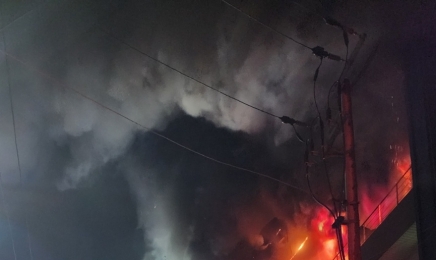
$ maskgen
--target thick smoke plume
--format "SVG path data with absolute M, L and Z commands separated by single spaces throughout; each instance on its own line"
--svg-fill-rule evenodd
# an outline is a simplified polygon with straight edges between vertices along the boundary
M 23 177 L 26 182 L 39 181 L 54 183 L 62 190 L 81 187 L 100 174 L 103 166 L 110 162 L 117 162 L 121 171 L 126 174 L 138 206 L 139 226 L 144 230 L 150 249 L 143 259 L 219 259 L 229 254 L 241 239 L 257 244 L 256 234 L 269 219 L 278 215 L 296 228 L 311 217 L 296 199 L 287 198 L 288 192 L 274 193 L 261 181 L 250 184 L 246 191 L 218 192 L 216 187 L 224 188 L 229 179 L 219 178 L 214 188 L 214 177 L 185 186 L 179 184 L 182 166 L 190 167 L 170 157 L 167 163 L 173 163 L 173 167 L 154 164 L 149 151 L 142 159 L 134 152 L 139 142 L 149 150 L 157 149 L 148 142 L 139 141 L 147 131 L 61 86 L 60 81 L 146 127 L 163 131 L 178 117 L 204 118 L 229 136 L 238 135 L 255 139 L 267 135 L 271 144 L 261 140 L 261 146 L 290 152 L 286 145 L 295 143 L 294 133 L 275 119 L 225 97 L 144 56 L 109 36 L 106 31 L 166 63 L 245 102 L 280 116 L 287 115 L 300 120 L 312 120 L 315 116 L 312 93 L 313 74 L 319 62 L 309 51 L 258 25 L 219 1 L 207 3 L 199 2 L 161 3 L 155 0 L 144 3 L 129 2 L 102 9 L 99 4 L 48 4 L 43 14 L 31 15 L 32 25 L 25 34 L 18 35 L 13 24 L 5 29 L 5 51 L 47 73 L 43 75 L 8 57 L 8 68 L 2 55 L 3 71 L 9 71 L 17 131 L 17 140 Z M 377 73 L 377 66 L 363 75 L 364 79 L 356 83 L 356 134 L 358 142 L 359 167 L 369 172 L 370 180 L 384 184 L 389 182 L 378 156 L 391 161 L 390 154 L 376 154 L 372 151 L 384 151 L 400 142 L 405 148 L 404 135 L 405 120 L 401 106 L 401 68 L 393 54 L 377 54 L 376 60 L 383 60 L 388 73 Z M 304 15 L 295 7 L 285 6 L 279 14 L 289 11 L 306 19 L 291 25 L 284 19 L 269 18 L 268 11 L 274 10 L 274 4 L 269 5 L 258 2 L 258 15 L 273 26 L 285 31 L 311 46 L 322 45 L 332 52 L 343 56 L 344 50 L 341 34 L 337 29 L 326 27 L 310 13 Z M 16 158 L 10 152 L 14 147 L 10 114 L 2 114 L 2 125 L 8 125 L 0 132 L 2 143 L 0 150 L 2 166 L 8 181 L 17 182 Z M 319 102 L 324 110 L 327 89 L 340 73 L 342 64 L 326 60 L 321 68 L 318 83 Z M 357 30 L 367 31 L 370 25 L 376 29 L 368 42 L 369 46 L 385 31 L 374 14 L 372 19 L 357 21 L 347 17 L 341 17 Z M 204 218 L 177 208 L 187 198 L 202 206 L 211 203 L 217 206 L 199 211 L 207 217 L 207 222 L 223 229 L 211 229 Z M 1 83 L 3 111 L 9 111 L 7 83 L 4 79 Z M 204 168 L 194 167 L 192 177 L 207 173 L 204 169 L 214 167 L 203 163 Z M 380 126 L 397 133 L 393 136 L 380 135 Z M 193 194 L 178 198 L 182 189 L 194 189 Z M 247 152 L 246 148 L 234 144 L 233 153 Z M 228 204 L 219 202 L 220 195 L 236 201 Z M 298 158 L 303 151 L 293 149 L 291 157 Z M 172 139 L 183 138 L 183 133 L 173 132 Z M 56 19 L 55 14 L 66 14 L 70 19 Z M 297 171 L 301 165 L 300 160 L 290 164 Z M 253 155 L 246 166 L 250 169 L 256 159 Z M 374 149 L 381 139 L 386 147 Z M 397 113 L 393 123 L 385 121 Z M 338 8 L 354 8 L 352 3 Z M 321 175 L 316 175 L 313 182 L 319 182 Z M 340 184 L 340 173 L 336 179 L 338 189 Z M 373 142 L 368 142 L 368 136 L 375 136 Z M 249 5 L 243 6 L 244 10 L 252 11 Z M 264 154 L 275 154 L 265 148 Z M 371 115 L 381 112 L 376 119 Z M 207 187 L 214 192 L 208 195 Z M 265 6 L 265 13 L 259 12 Z

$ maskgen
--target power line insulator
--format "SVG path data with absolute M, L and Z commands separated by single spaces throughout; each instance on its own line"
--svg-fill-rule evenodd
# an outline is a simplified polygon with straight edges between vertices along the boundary
M 295 122 L 296 124 L 296 120 L 287 116 L 283 116 L 278 119 L 281 119 L 282 123 L 287 124 L 291 124 L 292 126 Z
M 333 60 L 339 61 L 343 60 L 340 56 L 332 54 L 326 51 L 325 50 L 324 48 L 320 46 L 317 46 L 311 49 L 314 55 L 322 59 L 325 58 L 327 58 Z

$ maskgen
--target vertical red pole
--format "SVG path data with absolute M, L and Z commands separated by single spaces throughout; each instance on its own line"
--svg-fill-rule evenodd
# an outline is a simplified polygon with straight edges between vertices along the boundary
M 358 189 L 356 171 L 355 153 L 354 132 L 352 114 L 351 88 L 351 84 L 349 80 L 345 79 L 342 85 L 341 97 L 342 101 L 342 115 L 344 139 L 345 159 L 345 167 L 346 191 L 348 204 L 347 208 L 348 228 L 348 252 L 349 260 L 361 260 L 360 229 L 358 197 Z

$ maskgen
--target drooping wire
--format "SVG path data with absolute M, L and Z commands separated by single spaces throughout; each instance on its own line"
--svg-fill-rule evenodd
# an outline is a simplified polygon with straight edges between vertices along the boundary
M 231 99 L 251 108 L 268 115 L 276 118 L 280 118 L 279 116 L 269 112 L 250 104 L 230 95 L 202 81 L 197 79 L 166 63 L 150 55 L 134 46 L 123 40 L 117 37 L 111 33 L 101 28 L 100 29 L 100 30 L 107 34 L 109 37 L 137 52 L 162 65 L 178 73 L 183 76 L 192 80 L 203 86 L 208 88 L 221 94 Z
M 348 65 L 348 61 L 349 49 L 348 45 L 346 45 L 346 56 L 343 68 L 337 80 L 337 81 L 334 82 L 329 89 L 327 101 L 327 111 L 331 111 L 330 102 L 330 96 L 332 92 L 334 86 L 339 83 Z
M 337 83 L 337 87 L 338 91 L 337 92 L 337 98 L 339 114 L 340 128 L 341 132 L 344 133 L 344 120 L 342 114 L 342 101 L 341 97 L 342 89 L 342 85 L 340 81 L 342 75 L 348 63 L 348 44 L 347 46 L 346 61 L 343 69 L 340 76 L 339 77 Z M 341 169 L 342 175 L 342 182 L 345 186 L 345 169 L 346 159 L 344 155 L 343 157 L 342 170 Z M 344 186 L 343 200 L 345 201 L 346 197 L 346 187 Z M 343 149 L 345 153 L 345 135 L 343 135 Z M 342 200 L 342 196 L 338 199 Z M 330 109 L 330 107 L 327 108 Z
M 220 0 L 227 5 L 249 18 L 263 26 L 276 33 L 294 42 L 295 43 L 312 51 L 313 54 L 319 57 L 332 59 L 338 61 L 345 61 L 341 57 L 325 51 L 323 47 L 317 46 L 312 48 L 305 44 L 279 31 L 264 23 L 243 11 L 239 8 L 225 0 Z M 335 22 L 338 23 L 333 19 L 321 16 L 318 12 L 314 12 L 319 16 L 325 21 Z M 341 26 L 344 34 L 344 38 L 348 45 L 348 36 L 345 28 Z M 290 2 L 306 10 L 310 10 L 309 9 L 294 1 Z M 355 33 L 354 30 L 351 31 Z
M 335 230 L 338 247 L 341 257 L 342 260 L 345 260 L 345 256 L 343 253 L 343 244 L 341 232 L 340 230 L 338 231 L 341 227 L 340 228 L 341 223 L 337 224 L 338 219 L 339 217 L 328 206 L 316 197 L 311 186 L 309 174 L 309 152 L 312 140 L 311 138 L 310 140 L 306 141 L 306 148 L 304 158 L 305 164 L 306 180 L 309 191 L 311 196 L 313 200 L 326 209 L 330 214 L 334 220 L 334 225 L 337 225 L 337 227 L 333 227 L 333 224 L 332 226 Z
M 302 143 L 305 143 L 303 139 L 299 133 L 298 133 L 297 129 L 296 129 L 294 124 L 291 124 L 291 125 L 293 128 L 298 140 Z
M 248 14 L 232 4 L 225 0 L 220 0 L 224 3 L 232 8 L 236 10 L 245 16 L 249 18 L 268 29 L 290 40 L 299 45 L 312 51 L 312 48 L 301 42 L 296 40 L 293 38 L 279 31 L 268 25 L 267 25 L 259 20 Z
M 342 232 L 341 227 L 337 227 L 339 228 L 336 228 L 336 234 L 338 242 L 338 248 L 341 259 L 341 260 L 345 260 L 344 243 L 343 244 Z
M 19 183 L 21 188 L 23 187 L 22 184 L 22 173 L 20 157 L 18 147 L 16 128 L 15 114 L 14 110 L 13 99 L 11 83 L 10 74 L 10 70 L 9 61 L 7 56 L 5 56 L 6 73 L 7 77 L 8 91 L 10 102 L 10 106 L 12 118 L 14 137 L 14 141 L 16 153 L 18 167 L 19 173 Z M 28 246 L 29 254 L 31 258 L 31 260 L 33 260 L 33 252 L 30 239 L 29 227 L 28 226 L 27 215 L 28 214 L 24 213 L 25 223 L 25 227 L 26 229 Z M 6 46 L 6 40 L 4 32 L 2 29 L 1 33 L 3 38 L 3 47 L 6 52 Z
M 0 179 L 1 197 L 2 203 L 4 207 L 7 221 L 8 225 L 9 235 L 11 240 L 13 255 L 14 255 L 14 259 L 17 260 L 16 248 L 15 247 L 15 241 L 13 235 L 11 222 L 9 214 L 9 211 L 4 192 L 4 187 L 2 178 L 2 174 L 0 171 Z M 11 100 L 11 108 L 13 123 L 14 133 L 15 131 L 15 120 L 13 111 L 12 98 Z M 7 77 L 9 95 L 11 98 L 11 89 L 9 76 L 9 72 L 8 70 Z M 1 30 L 1 33 L 3 44 L 6 51 L 5 39 L 5 35 L 3 30 Z M 4 2 L 0 3 L 0 14 L 3 15 L 4 5 L 3 7 L 3 3 Z M 14 135 L 15 143 L 16 144 L 17 144 L 16 135 Z M 7 57 L 5 57 L 5 61 L 7 62 Z M 18 150 L 17 153 L 18 155 Z M 21 170 L 20 173 L 21 175 Z
M 342 226 L 344 225 L 345 217 L 340 215 L 335 219 L 335 221 L 332 226 L 332 228 L 334 228 L 336 232 L 337 241 L 338 245 L 338 254 L 335 256 L 340 255 L 341 260 L 345 260 L 344 243 L 343 244 L 342 231 Z
M 327 117 L 329 121 L 332 117 L 331 116 L 330 97 L 333 87 L 337 86 L 338 91 L 337 92 L 338 109 L 340 114 L 340 126 L 343 133 L 343 120 L 341 108 L 342 107 L 341 102 L 341 79 L 345 71 L 349 66 L 348 62 L 349 48 L 349 42 L 348 33 L 358 35 L 361 39 L 366 37 L 366 34 L 360 35 L 357 32 L 350 28 L 347 28 L 335 20 L 330 18 L 326 18 L 326 23 L 337 27 L 341 29 L 343 34 L 344 42 L 346 47 L 346 51 L 345 62 L 342 70 L 338 78 L 338 80 L 333 83 L 329 89 L 327 101 Z M 337 235 L 339 243 L 339 251 L 335 258 L 339 255 L 341 256 L 341 259 L 345 260 L 344 245 L 342 237 L 342 231 L 339 226 L 337 230 Z M 342 169 L 343 174 L 343 178 L 345 178 L 345 158 L 344 156 L 343 171 Z M 341 217 L 339 212 L 338 218 Z M 342 138 L 345 138 L 344 134 Z
M 316 91 L 316 84 L 319 73 L 320 68 L 322 65 L 323 60 L 324 59 L 320 58 L 320 62 L 315 72 L 313 82 L 313 97 L 316 110 L 318 115 L 320 128 L 321 148 L 321 155 L 324 169 L 327 181 L 328 188 L 333 201 L 333 204 L 335 215 L 339 213 L 337 209 L 332 187 L 327 167 L 325 160 L 325 154 L 324 147 L 325 149 L 324 136 L 324 123 L 322 119 L 319 107 L 317 102 Z
M 171 143 L 192 153 L 214 162 L 225 166 L 257 175 L 261 177 L 269 179 L 282 184 L 288 187 L 298 190 L 307 194 L 310 192 L 302 188 L 273 177 L 269 175 L 234 165 L 214 158 L 197 151 L 174 140 L 132 119 L 88 96 L 75 88 L 68 85 L 59 80 L 48 73 L 40 69 L 25 62 L 9 53 L 4 51 L 0 49 L 0 53 L 2 53 L 10 57 L 30 70 L 36 73 L 59 86 L 65 89 L 67 89 L 75 93 L 83 98 L 88 100 L 98 106 L 122 118 L 154 135 L 163 139 Z
M 230 3 L 226 0 L 220 0 L 232 8 L 236 10 L 247 17 L 253 20 L 261 25 L 278 34 L 290 40 L 299 45 L 312 51 L 312 53 L 316 56 L 324 58 L 327 58 L 338 61 L 342 61 L 344 60 L 340 57 L 324 50 L 324 48 L 320 46 L 317 46 L 312 48 L 305 44 L 299 41 L 298 41 L 291 37 L 265 24 L 259 20 L 248 14 L 244 12 L 239 8 L 238 8 Z M 306 8 L 295 2 L 293 3 L 296 4 L 301 7 Z
M 337 209 L 329 174 L 325 158 L 324 131 L 324 125 L 318 105 L 316 95 L 316 82 L 318 78 L 320 68 L 322 64 L 323 59 L 321 58 L 318 66 L 316 70 L 314 75 L 313 86 L 313 97 L 319 120 L 320 128 L 321 148 L 321 152 L 322 162 L 324 169 L 330 194 L 332 198 L 334 211 L 332 210 L 326 205 L 320 201 L 314 196 L 312 196 L 317 202 L 327 208 L 332 215 L 335 221 L 336 222 L 340 216 L 340 211 Z M 340 229 L 340 223 L 339 226 L 335 227 L 338 247 L 341 253 L 341 259 L 344 260 L 343 245 L 341 233 L 338 229 Z M 309 188 L 312 194 L 312 190 L 310 186 L 310 181 L 307 174 L 306 178 Z
M 308 141 L 306 141 L 305 160 L 305 172 L 307 185 L 311 196 L 315 202 L 316 202 L 323 207 L 332 215 L 333 219 L 336 219 L 336 216 L 334 212 L 324 203 L 317 198 L 314 193 L 311 186 L 309 174 L 310 174 L 309 167 L 309 161 L 308 157 L 309 153 L 309 146 L 310 146 Z
M 343 32 L 344 41 L 346 48 L 346 52 L 344 65 L 338 78 L 331 86 L 329 89 L 327 99 L 327 119 L 330 120 L 332 119 L 330 103 L 330 97 L 333 87 L 337 86 L 338 90 L 337 92 L 338 98 L 338 108 L 340 115 L 340 128 L 343 133 L 343 121 L 341 109 L 341 97 L 340 99 L 341 91 L 341 84 L 340 82 L 343 75 L 348 66 L 349 44 L 349 42 L 346 30 L 341 26 L 339 26 Z M 337 230 L 337 234 L 339 250 L 338 254 L 339 254 L 342 260 L 345 260 L 344 245 L 342 237 L 342 231 L 340 227 Z M 345 179 L 345 157 L 342 159 L 344 160 L 343 164 L 342 175 Z M 323 163 L 326 170 L 327 168 L 325 160 L 323 158 Z M 338 214 L 340 217 L 341 206 L 339 208 Z
M 204 82 L 197 79 L 162 61 L 150 55 L 134 46 L 123 40 L 115 36 L 111 33 L 105 30 L 100 28 L 100 30 L 106 34 L 111 38 L 144 56 L 180 74 L 181 75 L 194 81 L 205 87 L 206 87 L 244 105 L 270 116 L 281 120 L 283 123 L 292 125 L 293 128 L 299 141 L 304 143 L 304 142 L 294 125 L 295 124 L 301 126 L 309 126 L 305 123 L 286 116 L 279 116 L 260 108 L 254 106 L 250 104 L 232 96 Z
M 324 125 L 319 108 L 317 103 L 316 92 L 316 83 L 321 65 L 322 65 L 322 57 L 320 63 L 315 72 L 314 78 L 313 89 L 313 96 L 316 109 L 318 114 L 320 126 L 321 150 L 322 163 L 327 181 L 328 186 L 331 197 L 332 197 L 334 213 L 325 205 L 324 207 L 328 208 L 333 216 L 336 222 L 340 216 L 340 209 L 337 208 L 335 199 L 331 183 L 328 169 L 325 157 L 324 129 Z M 338 248 L 340 252 L 341 260 L 345 260 L 345 256 L 343 250 L 343 244 L 341 232 L 339 229 L 341 228 L 339 223 L 339 227 L 335 227 L 335 229 L 337 240 Z M 308 186 L 310 183 L 308 179 Z
M 344 65 L 340 74 L 336 82 L 335 81 L 329 89 L 327 101 L 327 109 L 328 113 L 331 113 L 330 102 L 330 95 L 335 84 L 339 84 L 340 81 L 344 73 L 348 66 L 349 45 L 348 31 L 339 23 L 334 20 L 332 20 L 334 24 L 334 26 L 338 27 L 342 30 L 344 41 L 344 42 L 346 49 L 346 53 Z M 352 30 L 353 32 L 355 31 L 353 30 Z
M 9 58 L 5 57 L 5 63 L 7 72 L 6 73 L 7 75 L 8 91 L 10 102 L 10 106 L 12 118 L 13 128 L 14 134 L 14 138 L 15 150 L 18 163 L 19 174 L 20 184 L 21 184 L 22 175 L 20 159 L 17 142 L 16 126 L 14 109 L 13 102 L 11 85 L 10 78 L 10 71 L 8 59 Z M 4 37 L 4 33 L 2 33 L 3 37 L 3 44 L 5 44 Z

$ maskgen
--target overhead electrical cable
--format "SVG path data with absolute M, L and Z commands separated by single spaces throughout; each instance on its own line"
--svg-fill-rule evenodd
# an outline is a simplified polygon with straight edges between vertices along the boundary
M 349 55 L 349 41 L 348 34 L 359 35 L 361 42 L 366 38 L 366 34 L 360 35 L 354 31 L 353 29 L 347 28 L 338 22 L 330 18 L 326 18 L 325 20 L 327 24 L 338 27 L 342 30 L 346 52 L 344 65 L 338 77 L 337 81 L 334 82 L 329 89 L 327 97 L 327 109 L 326 113 L 328 122 L 332 119 L 332 113 L 330 103 L 330 96 L 334 87 L 337 86 L 337 93 L 338 107 L 340 123 L 340 128 L 343 133 L 343 121 L 341 109 L 341 80 L 344 73 L 349 67 L 348 57 Z M 340 255 L 341 259 L 345 260 L 345 255 L 344 250 L 345 246 L 342 237 L 342 231 L 340 227 L 341 223 L 338 224 L 340 225 L 336 228 L 338 241 L 338 255 Z M 344 163 L 343 161 L 342 177 L 343 175 L 342 181 L 345 182 L 345 157 L 343 157 Z M 341 217 L 340 212 L 342 205 L 342 203 L 339 207 L 338 218 Z M 323 160 L 324 165 L 327 172 L 327 168 L 325 160 Z
M 279 31 L 268 25 L 267 25 L 254 17 L 246 13 L 239 8 L 237 7 L 225 0 L 220 0 L 224 3 L 232 8 L 236 10 L 245 16 L 249 18 L 263 26 L 276 33 L 309 50 L 316 56 L 322 58 L 327 58 L 332 60 L 341 61 L 345 61 L 340 57 L 338 56 L 328 52 L 324 50 L 324 48 L 320 46 L 313 47 L 309 47 L 309 46 Z
M 327 205 L 317 198 L 311 186 L 309 174 L 309 150 L 310 146 L 308 142 L 306 142 L 305 160 L 306 176 L 307 185 L 309 189 L 310 194 L 314 201 L 315 201 L 320 205 L 326 209 L 330 214 L 334 220 L 334 224 L 332 226 L 335 230 L 336 235 L 336 239 L 338 244 L 339 251 L 341 255 L 341 260 L 345 260 L 345 258 L 343 252 L 343 244 L 341 232 L 340 230 L 341 226 L 340 226 L 343 219 L 343 217 L 339 216 L 338 218 L 336 215 Z
M 328 93 L 327 102 L 327 115 L 331 117 L 330 97 L 331 94 L 334 86 L 337 86 L 337 83 L 338 85 L 348 65 L 348 63 L 349 47 L 347 43 L 346 48 L 346 53 L 344 65 L 342 70 L 337 80 L 337 81 L 334 82 L 329 89 Z
M 25 62 L 18 58 L 0 49 L 0 53 L 2 53 L 8 56 L 24 66 L 28 69 L 37 73 L 48 80 L 63 88 L 70 90 L 83 98 L 88 100 L 104 109 L 109 111 L 116 115 L 121 117 L 135 125 L 147 131 L 152 134 L 161 138 L 171 143 L 204 158 L 219 164 L 233 168 L 238 170 L 243 171 L 257 175 L 261 177 L 269 179 L 282 184 L 288 187 L 298 190 L 307 194 L 310 192 L 302 188 L 273 177 L 269 175 L 234 165 L 214 158 L 197 151 L 182 144 L 136 121 L 107 106 L 96 100 L 90 97 L 78 90 L 66 84 L 42 70 Z
M 316 196 L 311 186 L 309 173 L 309 151 L 310 145 L 307 141 L 306 144 L 305 159 L 306 171 L 306 180 L 309 191 L 311 196 L 315 202 L 316 202 L 327 210 L 330 214 L 334 220 L 334 224 L 332 226 L 335 230 L 336 235 L 336 239 L 338 244 L 339 253 L 341 257 L 341 260 L 345 260 L 344 249 L 341 231 L 340 229 L 343 221 L 345 219 L 341 216 L 339 216 L 324 203 L 319 199 Z
M 300 134 L 298 133 L 297 129 L 296 129 L 294 124 L 290 125 L 292 126 L 296 135 L 298 140 L 303 143 L 304 143 L 304 141 Z
M 105 33 L 111 38 L 119 42 L 133 50 L 139 53 L 160 64 L 196 82 L 201 85 L 219 93 L 231 99 L 251 108 L 270 116 L 281 119 L 280 118 L 280 117 L 263 109 L 257 107 L 241 100 L 226 93 L 202 81 L 197 79 L 166 63 L 150 55 L 136 47 L 121 39 L 115 36 L 111 33 L 106 31 L 107 30 L 100 29 Z
M 249 18 L 268 29 L 288 39 L 301 46 L 310 50 L 312 50 L 312 48 L 301 42 L 279 31 L 268 25 L 267 25 L 259 20 L 248 14 L 232 4 L 225 0 L 221 0 L 222 2 L 239 12 L 245 16 Z
M 194 81 L 201 85 L 219 93 L 225 96 L 246 106 L 256 110 L 267 115 L 281 120 L 282 123 L 292 125 L 297 137 L 300 141 L 302 140 L 294 125 L 302 126 L 303 127 L 307 127 L 310 125 L 301 121 L 291 118 L 287 116 L 279 116 L 265 110 L 257 107 L 241 100 L 222 91 L 198 79 L 193 77 L 170 65 L 152 56 L 129 43 L 117 37 L 111 33 L 105 30 L 100 28 L 100 30 L 106 34 L 111 38 L 133 50 L 166 67 L 171 70 L 175 71 L 181 75 Z
M 324 59 L 320 58 L 320 62 L 315 72 L 313 80 L 313 97 L 316 110 L 318 115 L 320 127 L 321 149 L 321 154 L 325 173 L 329 190 L 332 197 L 334 209 L 335 214 L 338 214 L 332 187 L 325 160 L 324 147 L 325 140 L 324 139 L 324 123 L 322 119 L 316 96 L 316 83 L 318 78 L 320 67 L 322 66 L 323 60 Z
M 305 161 L 306 175 L 307 186 L 308 186 L 311 197 L 319 204 L 325 208 L 331 214 L 334 219 L 336 219 L 336 216 L 334 212 L 324 203 L 316 197 L 311 186 L 309 173 L 309 163 L 308 159 L 309 149 L 309 145 L 306 141 Z
M 346 48 L 345 62 L 337 80 L 333 83 L 329 89 L 327 97 L 327 119 L 329 122 L 332 118 L 332 114 L 330 104 L 330 97 L 333 87 L 337 85 L 338 91 L 337 90 L 338 99 L 338 109 L 340 114 L 339 119 L 340 117 L 340 128 L 343 133 L 343 121 L 341 109 L 341 86 L 342 86 L 340 82 L 345 71 L 348 67 L 349 43 L 348 36 L 343 26 L 339 26 L 343 32 L 344 41 Z M 338 246 L 339 254 L 342 260 L 345 260 L 344 243 L 342 237 L 342 231 L 340 226 L 336 228 L 338 241 Z M 344 163 L 343 161 L 342 177 L 344 183 L 345 181 L 345 157 L 343 157 Z M 327 167 L 324 156 L 323 154 L 323 163 L 326 171 L 327 171 Z M 340 214 L 341 206 L 343 205 L 339 205 L 338 214 L 339 218 L 341 216 Z M 322 149 L 324 154 L 324 149 Z M 334 204 L 335 206 L 335 201 Z
M 16 151 L 17 162 L 19 173 L 19 182 L 21 189 L 22 187 L 22 173 L 20 157 L 18 147 L 15 116 L 12 91 L 11 85 L 9 61 L 7 56 L 5 56 L 6 73 L 7 77 L 8 91 L 10 102 L 10 106 L 12 119 L 14 138 L 15 149 Z M 29 227 L 28 226 L 27 215 L 28 214 L 24 213 L 25 223 L 25 225 L 27 236 L 28 247 L 29 253 L 31 260 L 33 260 L 33 252 L 30 239 Z M 7 51 L 6 40 L 5 35 L 3 29 L 1 32 L 3 39 L 3 47 L 5 51 Z
M 346 258 L 345 259 L 344 245 L 342 236 L 342 232 L 341 227 L 337 227 L 339 228 L 335 228 L 336 232 L 336 234 L 338 242 L 338 248 L 339 254 L 341 258 L 341 260 L 345 260 Z
M 8 92 L 10 101 L 10 105 L 12 120 L 14 134 L 14 138 L 15 150 L 17 159 L 19 174 L 20 185 L 21 183 L 22 175 L 20 159 L 18 148 L 17 140 L 16 127 L 15 116 L 13 102 L 11 85 L 10 78 L 10 71 L 8 59 L 9 58 L 5 57 L 5 61 L 6 67 L 7 73 L 6 71 L 7 76 Z M 5 46 L 5 41 L 3 40 L 3 43 Z M 4 33 L 1 34 L 3 34 L 3 38 L 4 40 Z
M 341 28 L 346 48 L 345 62 L 340 74 L 337 80 L 330 86 L 327 97 L 327 106 L 326 117 L 329 123 L 332 118 L 332 113 L 330 105 L 330 97 L 332 90 L 336 85 L 338 89 L 337 93 L 338 97 L 338 109 L 340 114 L 341 128 L 343 133 L 343 121 L 341 109 L 341 79 L 345 71 L 349 66 L 348 61 L 349 45 L 349 41 L 348 34 L 354 35 L 358 35 L 362 44 L 365 39 L 367 34 L 359 35 L 354 29 L 346 27 L 334 19 L 329 17 L 324 18 L 326 24 L 336 27 Z M 345 260 L 344 245 L 342 237 L 342 233 L 341 226 L 345 218 L 341 214 L 341 205 L 339 208 L 339 212 L 336 208 L 336 204 L 334 198 L 333 198 L 333 202 L 338 215 L 335 221 L 334 225 L 336 229 L 336 233 L 338 242 L 338 248 L 339 252 L 336 256 L 340 255 L 341 259 Z M 325 152 L 324 145 L 322 145 L 322 155 L 323 163 L 328 180 L 328 171 L 325 159 Z M 323 124 L 320 118 L 321 132 L 322 136 L 321 137 L 322 142 L 324 141 Z M 320 117 L 320 112 L 316 102 L 315 85 L 314 81 L 314 97 L 317 110 Z M 343 170 L 343 176 L 345 179 L 345 167 Z M 345 156 L 344 159 L 345 162 Z
M 323 62 L 323 58 L 320 58 L 320 62 L 314 74 L 313 83 L 313 97 L 316 109 L 318 116 L 320 128 L 321 150 L 321 157 L 325 174 L 327 181 L 329 191 L 332 199 L 334 211 L 330 209 L 327 205 L 323 203 L 314 195 L 312 190 L 310 186 L 309 174 L 306 172 L 306 177 L 308 186 L 314 200 L 326 208 L 330 213 L 333 217 L 334 221 L 332 228 L 336 229 L 335 230 L 337 243 L 340 254 L 342 260 L 345 260 L 345 256 L 343 252 L 343 244 L 342 235 L 340 229 L 344 218 L 340 214 L 340 212 L 336 206 L 336 202 L 333 191 L 327 166 L 325 158 L 325 147 L 324 124 L 322 119 L 320 110 L 317 102 L 316 91 L 316 83 L 318 78 L 319 72 Z

